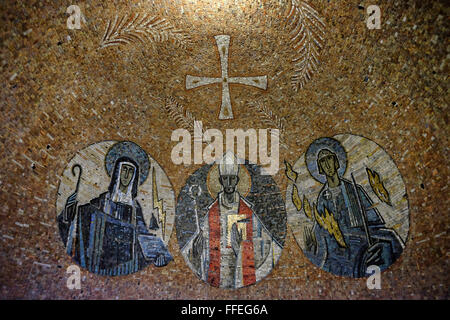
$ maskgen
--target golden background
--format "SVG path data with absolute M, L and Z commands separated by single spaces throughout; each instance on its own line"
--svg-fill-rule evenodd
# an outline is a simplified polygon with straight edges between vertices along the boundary
M 448 8 L 443 1 L 376 1 L 382 11 L 381 30 L 368 30 L 366 9 L 373 1 L 308 1 L 318 12 L 326 24 L 319 69 L 298 93 L 291 86 L 294 52 L 286 24 L 287 1 L 182 0 L 128 1 L 33 1 L 0 1 L 0 65 L 2 77 L 0 143 L 2 154 L 0 161 L 0 298 L 105 298 L 198 299 L 413 298 L 448 298 L 448 113 Z M 399 260 L 382 274 L 382 290 L 368 290 L 365 280 L 336 277 L 313 266 L 304 256 L 289 230 L 284 250 L 277 266 L 267 278 L 252 286 L 232 291 L 214 288 L 199 280 L 185 264 L 173 234 L 168 247 L 175 260 L 165 268 L 149 267 L 132 275 L 112 278 L 95 275 L 82 270 L 81 290 L 68 290 L 66 268 L 72 264 L 60 241 L 56 218 L 57 186 L 67 163 L 80 149 L 102 140 L 131 140 L 139 145 L 163 167 L 177 194 L 187 179 L 201 165 L 173 165 L 170 155 L 175 143 L 170 141 L 171 132 L 180 126 L 171 118 L 165 105 L 167 97 L 172 97 L 207 128 L 271 128 L 281 119 L 285 122 L 282 138 L 286 146 L 280 149 L 280 170 L 274 178 L 285 195 L 287 182 L 282 166 L 284 158 L 292 164 L 317 137 L 351 133 L 367 137 L 380 145 L 392 157 L 404 179 L 410 206 L 410 232 L 406 248 Z M 190 36 L 190 43 L 182 49 L 170 41 L 152 44 L 140 42 L 99 48 L 109 20 L 135 12 L 146 13 L 163 18 Z M 231 76 L 268 75 L 267 91 L 240 85 L 230 85 L 234 120 L 217 121 L 221 97 L 220 85 L 211 85 L 192 90 L 185 90 L 185 75 L 220 76 L 219 57 L 214 39 L 217 34 L 230 34 L 229 72 Z M 79 30 L 68 30 L 66 7 L 78 3 L 85 18 Z M 246 104 L 260 100 L 272 113 L 272 118 Z

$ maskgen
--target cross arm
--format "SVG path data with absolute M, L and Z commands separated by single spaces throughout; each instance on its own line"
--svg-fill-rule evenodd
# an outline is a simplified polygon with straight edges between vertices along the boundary
M 191 89 L 206 85 L 208 85 L 222 82 L 222 78 L 214 78 L 202 77 L 187 75 L 186 78 L 186 89 Z
M 255 77 L 230 77 L 229 79 L 229 83 L 237 84 L 241 84 L 255 87 L 266 90 L 267 88 L 267 76 L 259 76 Z

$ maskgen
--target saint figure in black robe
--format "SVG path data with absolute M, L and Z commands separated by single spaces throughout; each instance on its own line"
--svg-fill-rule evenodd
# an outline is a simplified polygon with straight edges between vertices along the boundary
M 137 199 L 139 179 L 139 165 L 129 157 L 121 157 L 116 160 L 108 191 L 101 194 L 86 204 L 78 205 L 76 198 L 76 193 L 68 198 L 64 209 L 58 217 L 60 232 L 68 253 L 78 263 L 83 267 L 94 273 L 105 275 L 116 275 L 129 274 L 137 271 L 151 263 L 157 266 L 165 266 L 173 259 L 160 237 L 150 231 L 160 228 L 153 214 L 150 221 L 151 227 L 147 228 L 143 215 L 142 208 Z

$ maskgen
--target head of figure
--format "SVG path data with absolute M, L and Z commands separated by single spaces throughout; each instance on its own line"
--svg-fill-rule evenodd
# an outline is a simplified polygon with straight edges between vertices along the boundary
M 239 174 L 239 165 L 236 158 L 233 153 L 227 152 L 224 156 L 222 160 L 219 164 L 219 181 L 222 186 L 223 190 L 225 194 L 234 194 L 236 190 L 237 185 L 239 181 L 238 172 Z
M 336 177 L 338 174 L 338 170 L 340 167 L 340 165 L 336 154 L 331 151 L 327 149 L 323 149 L 318 153 L 317 162 L 317 163 L 319 174 L 324 174 L 328 177 Z
M 132 159 L 128 157 L 121 157 L 116 160 L 113 172 L 111 177 L 111 181 L 108 190 L 112 195 L 116 189 L 116 186 L 124 193 L 128 191 L 131 187 L 131 194 L 134 199 L 137 195 L 137 193 L 139 182 L 139 167 L 137 163 Z
M 120 173 L 120 186 L 124 188 L 127 188 L 132 180 L 134 175 L 135 169 L 134 165 L 131 165 L 133 164 L 127 162 L 123 162 L 121 166 Z
M 223 190 L 225 194 L 232 194 L 235 192 L 237 185 L 239 181 L 239 177 L 236 175 L 222 175 L 219 177 L 219 181 L 222 186 Z

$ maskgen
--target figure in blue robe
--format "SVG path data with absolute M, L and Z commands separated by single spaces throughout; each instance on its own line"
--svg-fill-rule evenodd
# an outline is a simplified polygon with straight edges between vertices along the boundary
M 108 191 L 93 199 L 89 203 L 78 206 L 76 199 L 76 193 L 68 198 L 64 209 L 58 217 L 61 237 L 66 245 L 67 252 L 78 263 L 83 267 L 94 273 L 105 275 L 116 275 L 131 274 L 152 263 L 158 266 L 165 266 L 173 259 L 160 237 L 148 230 L 158 230 L 157 220 L 153 214 L 150 223 L 150 228 L 147 227 L 143 217 L 142 209 L 136 198 L 139 179 L 139 166 L 134 160 L 128 157 L 121 157 L 116 161 Z
M 386 227 L 382 217 L 374 206 L 372 200 L 360 185 L 356 185 L 338 175 L 339 163 L 337 155 L 327 149 L 322 149 L 318 155 L 317 164 L 320 174 L 326 175 L 327 181 L 320 191 L 317 200 L 317 211 L 323 217 L 326 209 L 331 213 L 338 224 L 346 246 L 339 244 L 335 237 L 316 222 L 312 230 L 305 230 L 310 233 L 305 236 L 306 254 L 311 261 L 323 269 L 336 275 L 355 277 L 368 277 L 367 268 L 372 265 L 378 265 L 382 272 L 393 263 L 400 255 L 404 246 L 396 231 Z M 366 219 L 368 232 L 367 234 L 364 227 L 364 219 Z M 370 238 L 372 245 L 369 245 L 368 235 Z M 362 207 L 359 206 L 358 195 Z

